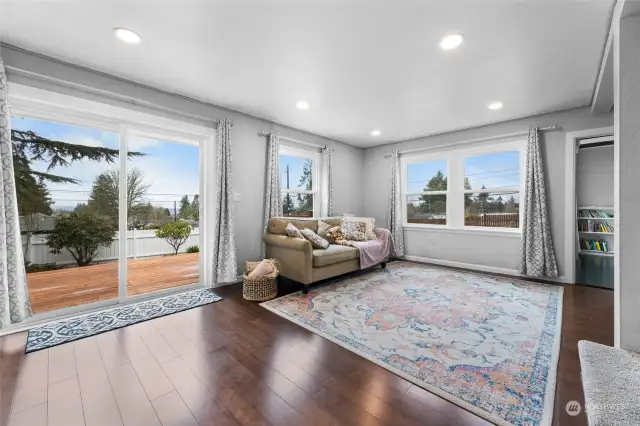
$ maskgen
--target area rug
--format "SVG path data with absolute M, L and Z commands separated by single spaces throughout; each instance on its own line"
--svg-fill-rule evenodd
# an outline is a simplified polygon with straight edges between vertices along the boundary
M 409 262 L 392 262 L 387 268 L 341 280 L 312 290 L 306 296 L 296 293 L 260 304 L 265 308 L 370 360 L 421 387 L 499 425 L 550 425 L 552 420 L 557 366 L 561 331 L 563 287 L 459 271 Z
M 148 320 L 175 313 L 218 301 L 223 299 L 208 289 L 199 289 L 117 307 L 98 312 L 74 317 L 29 329 L 25 352 L 27 353 L 51 347 Z

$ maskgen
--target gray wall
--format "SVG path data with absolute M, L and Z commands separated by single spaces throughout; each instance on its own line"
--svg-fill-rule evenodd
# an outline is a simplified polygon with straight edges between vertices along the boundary
M 614 200 L 614 192 L 613 188 L 614 182 L 614 147 L 613 145 L 601 147 L 580 149 L 576 162 L 576 184 L 577 200 L 578 206 L 613 206 Z
M 542 152 L 546 166 L 546 176 L 549 210 L 556 256 L 559 266 L 561 276 L 564 272 L 565 259 L 564 222 L 564 198 L 574 194 L 565 194 L 565 132 L 609 126 L 613 124 L 612 114 L 598 117 L 591 116 L 588 108 L 579 108 L 516 120 L 460 131 L 426 137 L 404 142 L 366 149 L 364 164 L 364 194 L 363 207 L 365 214 L 376 217 L 376 223 L 387 224 L 387 215 L 389 180 L 389 160 L 383 155 L 394 149 L 403 150 L 450 143 L 526 130 L 529 126 L 536 125 L 542 127 L 556 124 L 562 127 L 561 131 L 545 132 L 542 137 Z M 466 264 L 515 270 L 519 263 L 519 238 L 510 236 L 457 233 L 431 229 L 427 230 L 405 230 L 406 249 L 408 255 Z
M 326 145 L 334 150 L 332 159 L 334 207 L 334 214 L 348 213 L 363 214 L 362 203 L 363 149 L 243 114 L 119 79 L 115 77 L 65 63 L 10 47 L 5 45 L 2 51 L 5 65 L 20 70 L 7 69 L 8 82 L 23 84 L 108 103 L 175 118 L 167 109 L 177 110 L 186 115 L 177 119 L 213 127 L 220 117 L 226 116 L 233 121 L 232 139 L 234 192 L 241 194 L 241 201 L 236 202 L 236 240 L 239 271 L 243 270 L 245 261 L 260 259 L 266 165 L 266 138 L 257 134 L 261 131 L 279 131 L 281 135 L 316 144 Z M 96 90 L 121 95 L 121 100 L 100 93 Z M 57 80 L 73 83 L 76 87 L 58 83 Z M 137 102 L 123 101 L 125 97 Z M 31 76 L 27 73 L 36 73 L 38 77 Z M 158 105 L 166 108 L 158 109 L 153 106 Z

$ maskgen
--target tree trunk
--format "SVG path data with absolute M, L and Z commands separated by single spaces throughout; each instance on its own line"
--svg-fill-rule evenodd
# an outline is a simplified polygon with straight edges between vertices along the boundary
M 24 258 L 25 264 L 29 264 L 31 263 L 30 258 L 31 240 L 32 236 L 32 232 L 29 232 L 25 235 L 27 235 L 26 247 L 24 251 Z

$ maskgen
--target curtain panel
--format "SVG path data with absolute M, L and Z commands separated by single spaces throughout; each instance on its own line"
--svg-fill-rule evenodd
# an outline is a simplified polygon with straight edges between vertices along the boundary
M 271 217 L 275 217 L 282 216 L 282 208 L 280 182 L 279 155 L 280 137 L 278 133 L 272 132 L 268 137 L 267 160 L 267 169 L 265 195 L 265 205 L 263 231 L 267 233 L 268 222 Z M 265 253 L 265 247 L 263 243 L 263 256 Z
M 548 216 L 547 202 L 544 173 L 544 166 L 540 148 L 539 131 L 538 127 L 531 127 L 528 132 L 525 189 L 521 249 L 521 259 L 519 272 L 530 276 L 537 276 L 558 277 L 558 270 L 554 252 L 551 230 L 551 226 Z
M 19 225 L 19 218 L 17 197 L 15 185 L 9 111 L 8 102 L 8 85 L 2 59 L 0 57 L 0 158 L 1 162 L 0 209 L 0 275 L 2 282 L 0 289 L 0 329 L 21 322 L 28 318 L 32 313 L 28 293 L 26 275 L 22 249 L 22 242 Z
M 399 155 L 398 150 L 393 150 L 391 157 L 391 181 L 389 197 L 388 227 L 392 237 L 393 247 L 392 254 L 397 257 L 404 256 L 405 252 L 403 229 L 403 220 L 401 212 L 401 202 L 402 204 L 400 189 L 399 160 Z
M 331 163 L 332 157 L 332 150 L 325 147 L 322 151 L 323 179 L 324 194 L 323 195 L 323 209 L 322 216 L 332 216 L 333 212 L 333 201 L 332 178 L 332 167 Z
M 213 263 L 213 284 L 233 282 L 237 280 L 236 244 L 235 239 L 234 207 L 232 177 L 231 132 L 231 123 L 227 118 L 223 118 L 218 122 L 216 142 L 216 161 L 217 191 L 214 228 Z

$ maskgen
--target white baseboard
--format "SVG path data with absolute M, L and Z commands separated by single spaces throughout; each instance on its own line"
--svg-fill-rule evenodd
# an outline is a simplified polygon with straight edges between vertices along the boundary
M 401 257 L 406 260 L 424 263 L 429 263 L 443 266 L 447 266 L 486 272 L 502 274 L 526 278 L 535 278 L 520 273 L 514 269 L 503 268 L 483 265 L 473 264 L 461 262 L 431 258 L 408 255 Z M 542 277 L 543 280 L 572 284 L 563 276 L 553 278 L 549 277 Z

